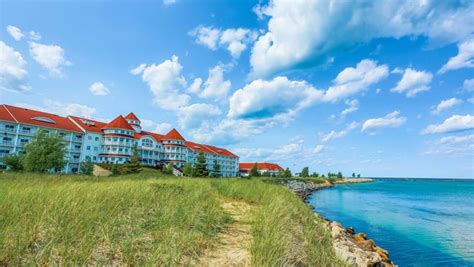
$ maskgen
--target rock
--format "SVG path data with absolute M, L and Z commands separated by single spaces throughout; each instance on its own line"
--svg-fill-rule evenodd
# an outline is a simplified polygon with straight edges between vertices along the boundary
M 367 237 L 365 233 L 358 233 L 360 234 L 355 234 L 353 237 L 356 242 L 364 241 L 368 238 Z
M 347 232 L 350 234 L 354 234 L 355 232 L 353 227 L 351 226 L 350 225 L 347 229 Z

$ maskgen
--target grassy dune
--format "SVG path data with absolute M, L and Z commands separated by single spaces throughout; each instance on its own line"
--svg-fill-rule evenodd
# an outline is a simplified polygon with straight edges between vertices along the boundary
M 183 179 L 159 176 L 155 173 L 146 172 L 141 174 L 101 179 L 83 176 L 68 176 L 6 173 L 0 175 L 0 263 L 12 265 L 32 263 L 41 264 L 56 263 L 101 264 L 151 264 L 168 265 L 196 263 L 205 250 L 219 246 L 219 234 L 233 221 L 220 205 L 227 200 L 239 200 L 250 204 L 252 208 L 251 230 L 252 234 L 251 261 L 254 266 L 271 265 L 334 265 L 335 259 L 329 236 L 319 221 L 317 221 L 308 207 L 284 188 L 280 186 L 253 179 Z

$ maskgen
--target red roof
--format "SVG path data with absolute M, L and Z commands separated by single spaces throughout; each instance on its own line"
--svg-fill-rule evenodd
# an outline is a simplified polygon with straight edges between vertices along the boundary
M 132 112 L 129 113 L 129 114 L 125 116 L 125 119 L 128 119 L 133 120 L 140 121 L 136 115 Z
M 7 121 L 9 121 L 16 122 L 15 118 L 12 116 L 5 106 L 6 105 L 1 105 L 0 108 L 0 120 Z
M 148 135 L 152 137 L 158 142 L 162 139 L 163 135 L 151 132 L 143 131 L 139 132 L 141 133 L 136 132 L 134 136 L 136 139 L 140 139 L 143 135 L 144 136 Z
M 213 154 L 217 154 L 216 152 L 212 150 L 208 147 L 205 145 L 192 142 L 188 141 L 186 141 L 186 146 L 191 150 L 199 153 L 203 152 L 201 153 Z
M 162 137 L 162 140 L 180 140 L 185 141 L 185 140 L 177 130 L 173 128 L 172 130 L 168 132 L 165 136 Z
M 119 129 L 123 129 L 130 130 L 134 131 L 133 127 L 128 124 L 128 123 L 122 115 L 119 115 L 119 116 L 104 126 L 103 129 L 112 129 L 110 128 Z
M 69 116 L 69 118 L 79 125 L 82 128 L 87 132 L 103 133 L 102 132 L 101 128 L 105 127 L 106 123 L 84 118 L 73 116 Z
M 204 145 L 216 152 L 217 154 L 225 156 L 237 158 L 238 156 L 227 150 L 227 149 L 214 146 L 210 145 Z
M 77 132 L 82 132 L 80 128 L 71 121 L 68 118 L 53 114 L 40 111 L 32 110 L 24 108 L 7 105 L 3 105 L 4 110 L 0 110 L 0 118 L 4 118 L 9 121 L 51 128 L 60 129 Z M 5 109 L 8 114 L 3 113 Z
M 256 163 L 257 165 L 257 169 L 263 169 L 273 171 L 277 170 L 279 171 L 283 171 L 284 169 L 280 166 L 278 164 L 272 163 L 259 163 L 252 162 L 248 163 L 239 163 L 239 169 L 244 170 L 250 170 Z

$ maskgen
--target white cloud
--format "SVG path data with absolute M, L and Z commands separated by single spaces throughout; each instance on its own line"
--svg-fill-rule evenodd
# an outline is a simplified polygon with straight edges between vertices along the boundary
M 203 81 L 202 80 L 201 78 L 196 78 L 192 81 L 194 82 L 188 87 L 187 91 L 190 93 L 198 94 L 201 90 L 201 86 Z
M 430 143 L 429 148 L 422 154 L 431 155 L 472 155 L 474 152 L 474 135 L 470 135 L 460 136 L 448 136 L 440 138 L 440 139 Z
M 467 101 L 472 104 L 474 104 L 474 97 L 472 97 L 467 100 Z
M 225 70 L 225 66 L 218 65 L 213 68 L 209 70 L 209 74 L 208 78 L 204 84 L 204 88 L 199 94 L 200 97 L 205 98 L 213 98 L 217 100 L 223 100 L 227 96 L 228 92 L 231 87 L 231 82 L 228 80 L 224 80 L 223 74 Z M 194 86 L 194 82 L 199 82 L 195 80 L 192 85 L 191 88 Z
M 174 4 L 178 1 L 176 0 L 163 0 L 163 4 L 169 6 Z
M 14 105 L 41 111 L 56 114 L 63 116 L 73 115 L 75 116 L 87 118 L 92 119 L 98 119 L 95 117 L 96 113 L 96 109 L 88 106 L 76 103 L 64 103 L 47 99 L 43 101 L 43 106 L 38 106 L 25 103 L 17 103 Z
M 62 76 L 62 67 L 71 65 L 71 63 L 65 58 L 64 53 L 64 49 L 57 45 L 47 45 L 34 42 L 30 42 L 30 54 L 33 59 L 43 67 L 48 70 L 51 75 Z
M 360 43 L 365 43 L 377 38 L 399 38 L 405 36 L 426 36 L 432 45 L 439 45 L 461 41 L 471 34 L 474 27 L 472 16 L 474 12 L 474 2 L 470 1 L 461 3 L 455 2 L 414 0 L 394 1 L 322 1 L 302 0 L 298 1 L 272 0 L 267 6 L 254 9 L 261 16 L 265 15 L 270 17 L 268 24 L 268 31 L 259 37 L 252 48 L 251 63 L 253 77 L 263 77 L 298 66 L 306 66 L 320 62 L 324 62 L 324 58 L 344 48 L 352 47 Z
M 464 80 L 463 84 L 463 88 L 465 91 L 472 92 L 474 91 L 474 79 L 468 79 Z
M 158 123 L 152 120 L 146 119 L 141 119 L 141 127 L 145 130 L 161 134 L 165 134 L 166 133 L 170 130 L 172 129 L 172 125 L 168 123 L 164 122 L 162 123 Z
M 358 110 L 359 108 L 359 101 L 356 99 L 352 99 L 354 100 L 346 100 L 345 102 L 349 107 L 345 109 L 341 112 L 341 117 L 343 117 L 343 118 L 349 114 Z
M 19 28 L 12 25 L 8 25 L 6 29 L 9 34 L 17 41 L 19 41 L 25 36 Z
M 239 58 L 242 52 L 247 48 L 247 44 L 252 43 L 257 37 L 257 33 L 243 28 L 238 28 L 236 29 L 227 29 L 222 32 L 219 43 L 222 45 L 227 46 L 228 51 L 230 52 L 233 58 Z
M 178 118 L 178 122 L 182 128 L 186 129 L 199 127 L 204 121 L 209 120 L 210 117 L 221 115 L 222 111 L 217 107 L 210 104 L 199 103 L 195 104 L 180 108 L 177 114 Z
M 451 99 L 442 100 L 432 111 L 433 114 L 439 114 L 444 111 L 454 106 L 461 104 L 463 101 L 459 99 L 455 98 L 449 98 Z
M 185 79 L 182 75 L 182 66 L 179 62 L 177 56 L 173 55 L 171 59 L 166 60 L 160 64 L 143 65 L 143 64 L 131 70 L 132 74 L 137 75 L 142 74 L 142 80 L 147 83 L 154 97 L 154 103 L 161 108 L 167 110 L 175 110 L 187 106 L 190 100 L 190 96 L 186 94 L 181 94 L 180 91 L 185 88 L 187 84 Z
M 9 91 L 18 92 L 22 92 L 30 90 L 32 88 L 26 84 L 26 80 L 28 73 L 25 67 L 27 63 L 19 52 L 15 50 L 11 47 L 7 46 L 4 42 L 0 41 L 0 89 Z
M 102 96 L 108 95 L 110 92 L 110 90 L 101 82 L 94 82 L 89 88 L 89 90 L 92 94 Z
M 377 62 L 365 58 L 364 60 L 360 61 L 355 68 L 351 67 L 346 68 L 338 74 L 336 78 L 333 81 L 333 86 L 329 87 L 324 96 L 324 101 L 334 102 L 367 89 L 370 86 L 380 81 L 388 76 L 388 65 L 377 65 Z
M 323 94 L 322 91 L 316 89 L 305 81 L 292 81 L 280 76 L 268 81 L 264 80 L 254 80 L 243 88 L 236 91 L 230 98 L 230 105 L 228 117 L 234 119 L 259 119 L 278 118 L 287 119 L 293 117 L 296 113 L 312 104 L 316 101 L 321 99 Z
M 458 54 L 455 56 L 450 58 L 446 64 L 442 66 L 442 68 L 437 72 L 441 74 L 450 70 L 454 70 L 462 68 L 470 68 L 474 67 L 474 38 L 472 38 L 463 42 L 458 45 Z
M 196 37 L 196 41 L 197 43 L 205 46 L 212 50 L 216 50 L 217 48 L 218 43 L 220 35 L 220 30 L 212 27 L 200 26 L 199 26 L 193 30 L 189 33 L 191 36 Z
M 397 67 L 395 68 L 390 72 L 393 74 L 402 74 L 404 72 L 401 68 Z
M 313 150 L 314 153 L 318 154 L 322 152 L 324 148 L 324 145 L 317 145 Z
M 380 128 L 395 128 L 400 126 L 406 122 L 406 118 L 402 116 L 400 116 L 400 112 L 398 111 L 394 111 L 381 118 L 372 118 L 365 121 L 362 126 L 362 131 L 363 131 Z
M 42 38 L 40 34 L 34 31 L 30 31 L 28 34 L 30 40 L 37 41 L 38 41 Z
M 423 71 L 419 71 L 409 68 L 407 68 L 404 73 L 400 81 L 398 82 L 396 87 L 390 91 L 400 93 L 405 93 L 407 97 L 412 97 L 421 92 L 430 90 L 430 84 L 432 80 L 433 76 L 430 72 Z
M 470 115 L 453 115 L 440 124 L 433 124 L 426 127 L 422 132 L 422 134 L 428 134 L 443 133 L 474 129 L 474 116 Z
M 233 58 L 239 58 L 242 52 L 246 49 L 248 44 L 254 42 L 257 37 L 257 33 L 248 29 L 242 28 L 230 28 L 225 30 L 221 30 L 213 27 L 199 26 L 192 30 L 189 34 L 196 38 L 196 42 L 207 47 L 212 50 L 215 50 L 219 47 L 225 47 L 229 51 Z
M 333 130 L 326 134 L 322 133 L 320 133 L 321 139 L 321 141 L 325 143 L 338 138 L 341 138 L 345 136 L 351 132 L 353 130 L 358 127 L 359 127 L 359 124 L 355 122 L 351 122 L 344 130 L 339 131 L 335 131 Z

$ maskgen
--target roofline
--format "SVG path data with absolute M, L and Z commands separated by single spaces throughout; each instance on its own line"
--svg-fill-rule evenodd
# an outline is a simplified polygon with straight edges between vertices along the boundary
M 3 104 L 3 105 L 5 109 L 15 121 L 17 124 L 18 122 L 18 121 L 15 117 L 11 112 L 10 110 L 9 112 L 9 110 L 5 104 Z
M 78 123 L 69 115 L 66 117 L 78 127 L 85 133 L 88 132 Z

